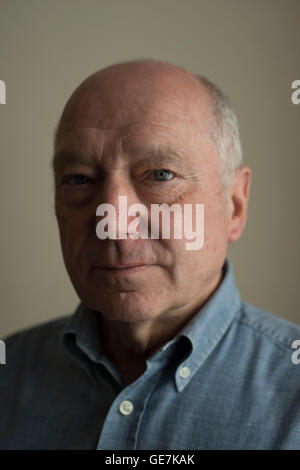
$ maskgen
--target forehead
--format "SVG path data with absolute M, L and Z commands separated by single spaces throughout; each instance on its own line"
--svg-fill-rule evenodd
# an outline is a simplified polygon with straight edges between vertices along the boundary
M 204 127 L 209 118 L 209 99 L 204 88 L 195 77 L 181 71 L 155 69 L 151 71 L 136 67 L 132 69 L 113 67 L 112 70 L 104 71 L 98 75 L 92 76 L 82 83 L 73 94 L 65 107 L 60 124 L 61 131 L 80 127 L 95 127 L 104 129 L 119 128 L 133 122 L 150 120 L 171 125 L 181 124 L 192 125 Z
M 133 108 L 127 109 L 107 109 L 95 115 L 93 119 L 80 117 L 79 121 L 73 120 L 65 127 L 56 149 L 55 160 L 64 159 L 65 163 L 69 161 L 77 161 L 86 162 L 91 161 L 109 165 L 118 157 L 132 162 L 149 159 L 158 162 L 172 162 L 180 165 L 200 161 L 200 155 L 204 156 L 210 154 L 212 158 L 213 144 L 208 131 L 199 122 L 196 126 L 192 126 L 190 121 L 179 116 L 161 109 L 147 107 Z M 75 154 L 81 154 L 80 158 L 75 158 Z
M 185 145 L 188 144 L 192 147 L 194 144 L 195 136 L 200 133 L 205 134 L 207 130 L 204 122 L 193 122 L 191 118 L 187 118 L 185 115 L 175 111 L 171 112 L 159 106 L 134 106 L 130 107 L 110 108 L 100 108 L 96 111 L 87 113 L 86 115 L 75 114 L 68 119 L 60 129 L 60 138 L 65 144 L 74 142 L 74 135 L 89 136 L 91 141 L 93 136 L 95 140 L 108 139 L 109 135 L 113 135 L 121 139 L 124 147 L 129 146 L 133 141 L 138 142 L 160 139 L 164 141 L 170 140 L 172 141 L 177 140 Z
M 134 78 L 124 80 L 116 79 L 112 83 L 108 80 L 87 82 L 75 92 L 67 104 L 62 117 L 57 135 L 57 143 L 56 150 L 78 150 L 85 149 L 94 153 L 102 153 L 104 146 L 108 149 L 113 144 L 114 150 L 121 149 L 129 152 L 132 147 L 138 147 L 144 144 L 160 145 L 164 144 L 182 151 L 192 152 L 210 138 L 210 116 L 207 96 L 196 83 L 174 78 L 169 75 L 149 80 Z

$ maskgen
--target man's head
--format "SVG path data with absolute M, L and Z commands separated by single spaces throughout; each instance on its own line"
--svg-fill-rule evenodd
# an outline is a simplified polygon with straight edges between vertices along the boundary
M 234 114 L 217 88 L 204 79 L 173 65 L 152 61 L 135 61 L 112 66 L 94 74 L 82 83 L 73 94 L 65 107 L 56 134 L 54 164 L 56 184 L 56 210 L 64 259 L 71 280 L 81 300 L 90 308 L 101 311 L 107 319 L 129 322 L 154 319 L 159 316 L 169 317 L 198 309 L 217 286 L 226 255 L 228 243 L 239 239 L 245 225 L 251 173 L 248 167 L 242 166 L 238 135 Z M 128 206 L 138 202 L 150 208 L 151 204 L 204 204 L 204 247 L 198 251 L 185 250 L 186 239 L 99 239 L 96 234 L 97 217 L 96 210 L 100 204 L 111 203 L 118 211 L 119 195 L 127 196 Z M 148 265 L 137 270 L 108 269 L 119 265 Z M 158 169 L 166 170 L 162 179 Z

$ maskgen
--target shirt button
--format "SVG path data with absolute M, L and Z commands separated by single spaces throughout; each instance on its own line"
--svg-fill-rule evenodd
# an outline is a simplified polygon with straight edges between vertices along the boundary
M 134 407 L 131 401 L 126 400 L 122 402 L 121 402 L 119 406 L 119 411 L 124 415 L 128 415 L 133 411 Z
M 182 378 L 186 378 L 189 377 L 190 373 L 190 371 L 189 367 L 185 366 L 180 369 L 180 373 L 179 373 Z

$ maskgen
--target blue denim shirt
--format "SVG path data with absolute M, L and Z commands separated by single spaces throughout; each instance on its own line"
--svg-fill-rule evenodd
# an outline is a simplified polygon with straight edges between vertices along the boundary
M 100 334 L 101 313 L 90 310 L 80 304 L 74 315 L 57 319 L 14 334 L 6 338 L 7 354 L 7 365 L 0 365 L 0 449 L 100 449 L 127 450 L 267 449 L 300 449 L 300 366 L 292 362 L 292 342 L 300 337 L 299 327 L 256 308 L 242 301 L 235 286 L 231 262 L 227 260 L 224 266 L 224 278 L 212 297 L 172 340 L 148 358 L 146 371 L 131 384 L 126 385 L 115 368 L 101 352 Z

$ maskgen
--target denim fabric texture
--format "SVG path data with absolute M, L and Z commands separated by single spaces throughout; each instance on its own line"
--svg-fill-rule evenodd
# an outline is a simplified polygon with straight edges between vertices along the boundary
M 174 338 L 148 358 L 146 371 L 129 385 L 125 384 L 117 370 L 102 353 L 100 340 L 101 312 L 92 311 L 80 303 L 75 313 L 15 333 L 6 338 L 6 365 L 0 365 L 0 449 L 96 449 L 129 450 L 274 449 L 300 449 L 300 366 L 292 362 L 292 342 L 300 337 L 300 327 L 250 305 L 241 300 L 235 284 L 232 263 L 227 259 L 223 268 L 223 279 L 215 293 Z

